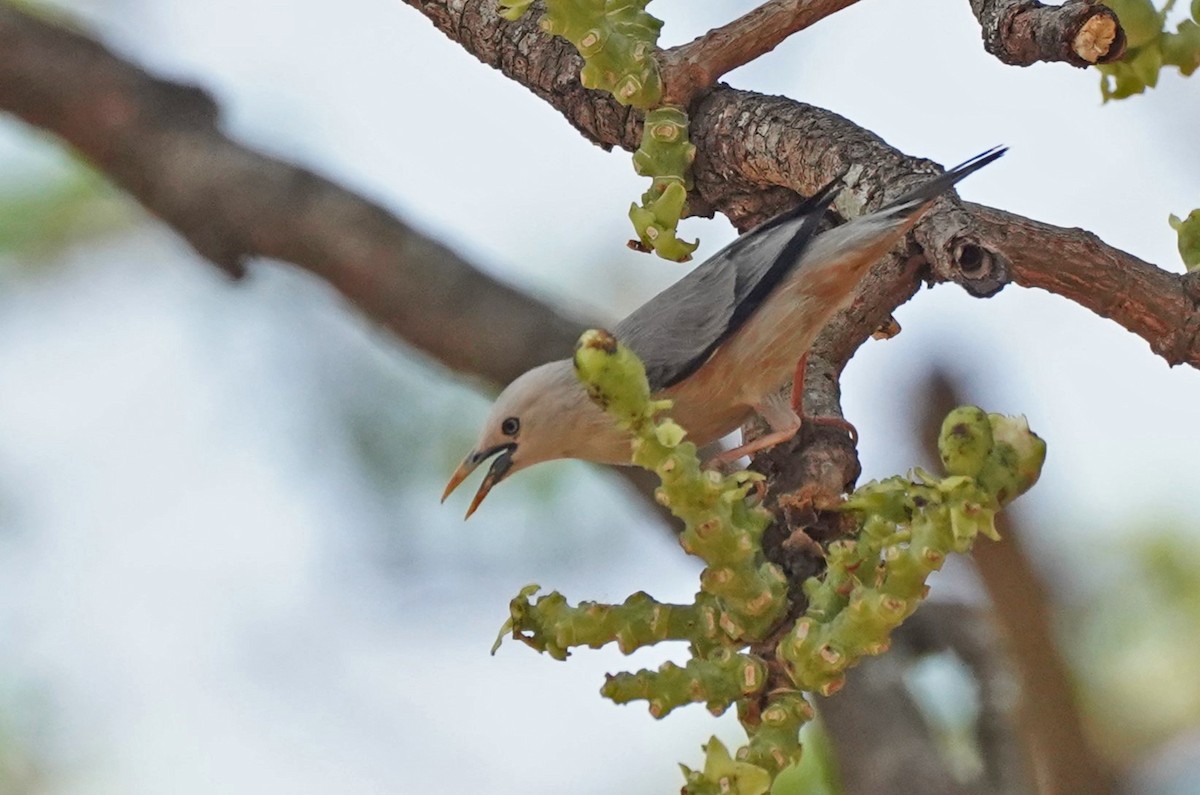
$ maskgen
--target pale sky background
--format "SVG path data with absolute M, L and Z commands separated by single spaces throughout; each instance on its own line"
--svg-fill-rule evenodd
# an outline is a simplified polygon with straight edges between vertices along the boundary
M 713 730 L 737 744 L 736 722 L 689 708 L 656 723 L 639 707 L 615 707 L 596 696 L 605 672 L 658 664 L 669 648 L 624 659 L 614 652 L 580 652 L 564 665 L 510 643 L 487 655 L 512 595 L 532 581 L 579 599 L 618 600 L 642 588 L 665 600 L 689 597 L 697 571 L 611 479 L 578 464 L 547 465 L 499 487 L 471 523 L 461 523 L 466 496 L 439 507 L 440 488 L 487 406 L 466 384 L 368 325 L 322 284 L 283 265 L 257 264 L 243 284 L 231 284 L 159 224 L 142 219 L 130 231 L 81 244 L 46 261 L 0 263 L 0 736 L 16 737 L 44 766 L 42 791 L 56 793 L 562 792 L 564 776 L 576 793 L 677 791 L 676 760 L 698 764 L 699 746 Z M 500 277 L 551 300 L 617 318 L 684 273 L 681 266 L 627 252 L 626 207 L 645 189 L 625 153 L 606 153 L 586 142 L 549 107 L 443 38 L 418 13 L 392 0 L 170 3 L 159 0 L 112 0 L 69 6 L 109 45 L 158 73 L 206 86 L 223 105 L 226 130 L 246 144 L 308 166 L 376 200 Z M 1096 74 L 1054 64 L 1016 70 L 985 54 L 967 0 L 861 1 L 726 79 L 735 86 L 786 95 L 840 112 L 906 152 L 953 164 L 998 143 L 1012 147 L 1006 158 L 963 183 L 963 196 L 1064 226 L 1081 226 L 1150 261 L 1181 271 L 1166 217 L 1200 206 L 1197 84 L 1168 71 L 1156 92 L 1102 108 Z M 898 473 L 914 463 L 908 420 L 930 360 L 959 372 L 988 410 L 1023 413 L 1051 447 L 1043 480 L 1021 506 L 1047 535 L 1030 539 L 1054 588 L 1069 598 L 1148 522 L 1172 521 L 1196 531 L 1199 372 L 1166 366 L 1142 340 L 1056 296 L 1012 287 L 984 302 L 941 286 L 900 309 L 901 336 L 863 347 L 844 377 L 845 411 L 861 432 L 864 479 Z M 0 184 L 56 173 L 64 161 L 56 146 L 9 119 L 0 119 Z M 689 39 L 753 4 L 655 0 L 667 45 Z M 732 237 L 728 222 L 690 219 L 681 235 L 702 238 L 701 259 Z

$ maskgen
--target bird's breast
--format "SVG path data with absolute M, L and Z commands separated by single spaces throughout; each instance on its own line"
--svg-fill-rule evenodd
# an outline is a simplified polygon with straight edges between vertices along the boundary
M 777 391 L 792 378 L 798 359 L 806 353 L 823 327 L 836 312 L 850 302 L 862 272 L 859 263 L 848 259 L 844 262 L 836 259 L 817 267 L 798 266 L 797 273 L 785 280 L 732 337 L 722 344 L 692 376 L 664 391 L 663 396 L 675 400 L 674 416 L 698 445 L 708 444 L 736 430 L 767 396 Z

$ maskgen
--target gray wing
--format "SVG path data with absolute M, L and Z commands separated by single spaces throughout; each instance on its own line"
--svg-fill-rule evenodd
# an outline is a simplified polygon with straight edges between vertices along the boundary
M 840 177 L 811 198 L 746 233 L 626 317 L 614 330 L 615 336 L 634 351 L 644 363 L 652 392 L 670 387 L 695 372 L 721 343 L 733 335 L 790 271 L 817 230 L 824 213 L 839 189 Z
M 735 333 L 782 281 L 787 277 L 820 227 L 821 220 L 838 189 L 841 176 L 806 201 L 745 234 L 670 287 L 633 312 L 615 328 L 616 336 L 636 353 L 645 364 L 651 391 L 666 389 L 695 372 L 728 337 Z M 922 211 L 932 200 L 966 176 L 999 158 L 1007 149 L 997 146 L 930 180 L 873 215 L 876 221 L 907 217 Z

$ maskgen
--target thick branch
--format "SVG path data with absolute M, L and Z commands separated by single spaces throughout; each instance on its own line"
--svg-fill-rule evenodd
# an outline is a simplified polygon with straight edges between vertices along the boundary
M 1096 0 L 1068 0 L 1059 6 L 1048 6 L 1036 0 L 970 0 L 972 10 L 981 24 L 985 49 L 1006 64 L 1028 66 L 1039 61 L 1059 61 L 1082 67 L 1119 60 L 1125 52 L 1126 37 L 1114 11 Z
M 693 41 L 662 53 L 659 59 L 664 83 L 664 98 L 665 103 L 688 107 L 695 96 L 718 81 L 723 75 L 771 51 L 791 35 L 852 4 L 858 0 L 769 0 L 757 8 L 728 24 L 712 30 Z

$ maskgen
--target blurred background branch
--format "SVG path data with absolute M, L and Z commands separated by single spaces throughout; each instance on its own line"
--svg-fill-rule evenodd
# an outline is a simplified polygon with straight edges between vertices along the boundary
M 533 366 L 569 355 L 581 329 L 603 323 L 567 317 L 558 309 L 484 274 L 447 247 L 413 229 L 378 205 L 308 170 L 263 155 L 233 141 L 218 129 L 218 106 L 202 90 L 152 77 L 86 37 L 0 2 L 0 108 L 62 137 L 220 268 L 240 277 L 249 258 L 273 258 L 290 262 L 326 280 L 371 319 L 446 366 L 498 389 Z M 653 499 L 653 477 L 641 471 L 622 467 L 619 472 L 665 522 L 671 518 Z
M 156 78 L 119 58 L 95 41 L 0 2 L 0 108 L 56 134 L 183 236 L 197 251 L 228 272 L 240 274 L 249 258 L 275 258 L 295 264 L 326 280 L 368 316 L 446 366 L 500 387 L 531 367 L 569 353 L 585 324 L 484 274 L 449 249 L 419 233 L 382 208 L 312 172 L 266 156 L 234 142 L 218 129 L 218 107 L 203 90 Z

